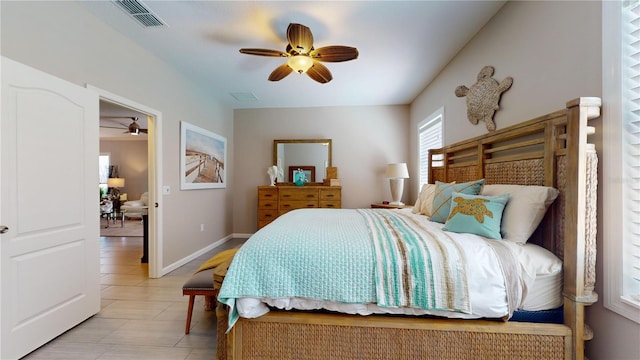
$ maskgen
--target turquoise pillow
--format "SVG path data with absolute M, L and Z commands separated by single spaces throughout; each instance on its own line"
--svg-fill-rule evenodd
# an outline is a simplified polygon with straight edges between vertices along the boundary
M 497 196 L 491 196 L 471 195 L 460 193 L 453 193 L 450 213 L 443 228 L 443 230 L 459 233 L 470 233 L 494 239 L 502 239 L 500 231 L 503 211 L 509 198 L 509 194 L 504 194 Z
M 449 216 L 451 203 L 451 194 L 455 192 L 474 195 L 479 194 L 484 183 L 484 179 L 463 183 L 445 183 L 436 181 L 436 188 L 434 194 L 432 205 L 431 221 L 442 223 L 445 223 L 448 216 Z

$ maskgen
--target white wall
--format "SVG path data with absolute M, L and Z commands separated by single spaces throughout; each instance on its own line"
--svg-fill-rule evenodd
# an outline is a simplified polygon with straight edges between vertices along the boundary
M 465 99 L 455 97 L 454 90 L 459 85 L 471 85 L 475 82 L 478 71 L 485 65 L 493 65 L 496 71 L 494 77 L 499 81 L 510 75 L 514 78 L 513 86 L 503 94 L 500 109 L 494 117 L 498 129 L 553 111 L 563 108 L 566 101 L 583 96 L 602 96 L 602 74 L 601 3 L 597 1 L 554 2 L 550 1 L 516 1 L 507 3 L 449 64 L 440 74 L 411 104 L 411 132 L 416 124 L 444 104 L 445 110 L 445 144 L 486 133 L 485 124 L 473 125 L 467 120 Z M 587 308 L 587 323 L 593 328 L 595 335 L 594 339 L 586 343 L 586 354 L 591 360 L 620 359 L 640 359 L 640 326 L 604 308 L 601 301 Z M 597 134 L 589 138 L 599 153 L 603 152 L 602 146 L 603 120 L 599 119 L 590 123 L 596 127 Z M 600 255 L 597 260 L 597 278 L 596 291 L 602 294 L 604 278 L 602 270 L 602 259 Z M 598 253 L 602 254 L 603 237 L 598 233 Z M 411 137 L 411 155 L 416 153 L 416 139 Z M 598 227 L 602 229 L 602 210 L 598 212 Z M 415 172 L 417 157 L 411 159 L 414 165 L 411 170 Z M 598 192 L 599 200 L 604 196 L 601 187 Z M 602 174 L 602 158 L 598 169 Z
M 384 178 L 384 172 L 388 163 L 409 161 L 408 132 L 409 106 L 375 106 L 373 107 L 345 107 L 278 109 L 251 109 L 235 110 L 234 121 L 235 182 L 234 201 L 234 232 L 239 233 L 254 233 L 257 228 L 257 186 L 270 184 L 267 169 L 273 162 L 273 139 L 297 139 L 326 138 L 332 139 L 332 165 L 338 167 L 338 173 L 342 186 L 342 208 L 367 208 L 372 203 L 391 199 L 388 179 Z M 414 203 L 408 192 L 404 196 L 405 203 Z
M 228 175 L 229 186 L 225 189 L 179 191 L 179 137 L 180 121 L 184 120 L 227 137 L 229 148 L 233 148 L 233 111 L 212 98 L 206 89 L 198 87 L 164 62 L 103 23 L 77 2 L 15 2 L 1 1 L 1 51 L 2 55 L 82 86 L 89 84 L 162 112 L 163 156 L 163 176 L 159 181 L 159 185 L 170 185 L 172 194 L 163 198 L 163 209 L 164 255 L 161 263 L 166 266 L 195 252 L 232 233 L 232 212 L 233 170 Z M 200 224 L 204 224 L 205 232 L 200 232 Z M 233 162 L 232 151 L 227 161 Z

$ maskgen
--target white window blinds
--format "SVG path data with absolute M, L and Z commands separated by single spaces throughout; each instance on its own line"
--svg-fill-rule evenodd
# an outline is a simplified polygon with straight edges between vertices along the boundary
M 622 214 L 624 218 L 622 231 L 623 239 L 623 299 L 640 305 L 640 5 L 638 1 L 624 3 L 622 7 L 622 108 L 622 161 L 623 207 Z
M 640 148 L 640 0 L 632 1 L 602 1 L 602 19 L 603 107 L 602 132 L 603 136 L 602 163 L 602 207 L 603 225 L 602 232 L 604 307 L 640 324 Z
M 443 119 L 444 109 L 440 108 L 426 119 L 418 124 L 418 133 L 419 137 L 418 141 L 419 147 L 419 186 L 418 191 L 421 189 L 423 184 L 428 183 L 429 176 L 428 171 L 428 150 L 443 147 Z

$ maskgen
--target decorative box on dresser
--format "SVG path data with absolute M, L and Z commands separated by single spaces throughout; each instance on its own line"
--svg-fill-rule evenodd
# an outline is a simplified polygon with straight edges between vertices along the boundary
M 317 186 L 311 185 L 299 186 L 280 185 L 276 186 L 258 186 L 258 229 L 263 227 L 281 215 L 291 210 L 303 208 L 341 208 L 341 186 Z

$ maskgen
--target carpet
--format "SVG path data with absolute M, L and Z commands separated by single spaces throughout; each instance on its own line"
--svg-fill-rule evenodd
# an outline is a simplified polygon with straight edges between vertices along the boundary
M 106 220 L 102 219 L 100 222 L 100 236 L 112 237 L 135 236 L 143 237 L 143 225 L 139 219 L 126 219 L 124 223 L 124 227 L 121 227 L 119 219 L 116 224 L 110 223 L 109 228 L 105 228 Z

